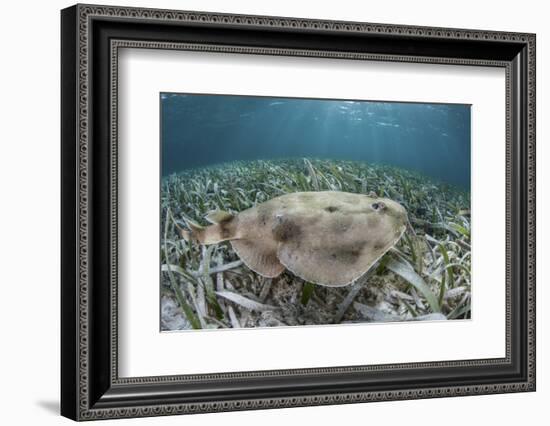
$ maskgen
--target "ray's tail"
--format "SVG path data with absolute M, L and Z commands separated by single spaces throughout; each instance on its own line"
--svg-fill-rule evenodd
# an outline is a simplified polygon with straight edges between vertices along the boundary
M 233 222 L 234 216 L 226 212 L 212 212 L 206 216 L 206 219 L 213 224 L 205 227 L 184 216 L 182 216 L 188 229 L 189 230 L 179 227 L 178 228 L 181 237 L 187 241 L 195 241 L 204 245 L 216 244 L 223 241 L 235 239 L 235 226 Z
M 206 228 L 202 226 L 192 222 L 185 220 L 188 229 L 179 227 L 178 229 L 181 237 L 187 241 L 196 241 L 203 244 L 205 231 Z

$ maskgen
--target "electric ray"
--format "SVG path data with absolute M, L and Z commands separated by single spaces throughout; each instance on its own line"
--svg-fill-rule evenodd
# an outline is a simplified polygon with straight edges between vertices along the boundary
M 374 196 L 334 191 L 291 193 L 277 197 L 234 215 L 220 211 L 210 213 L 205 218 L 213 224 L 204 228 L 188 220 L 189 231 L 181 230 L 182 237 L 188 240 L 195 240 L 204 245 L 214 244 L 228 240 L 242 261 L 252 270 L 265 277 L 276 277 L 286 269 L 307 281 L 326 286 L 346 286 L 362 276 L 385 253 L 399 241 L 408 223 L 407 213 L 404 207 L 392 200 Z

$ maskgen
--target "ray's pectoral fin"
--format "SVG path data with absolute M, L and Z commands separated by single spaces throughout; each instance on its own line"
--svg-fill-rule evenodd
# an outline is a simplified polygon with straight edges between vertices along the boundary
M 308 246 L 308 241 L 301 241 L 294 240 L 280 244 L 277 253 L 280 262 L 294 274 L 307 281 L 322 285 L 336 287 L 348 285 L 363 275 L 372 265 L 376 259 L 371 257 L 369 252 L 365 248 L 363 244 L 356 243 L 337 247 L 320 247 Z
M 271 278 L 276 277 L 282 273 L 286 268 L 279 262 L 275 250 L 266 245 L 262 245 L 261 241 L 254 241 L 246 239 L 231 240 L 232 247 L 239 257 L 250 269 L 265 277 Z

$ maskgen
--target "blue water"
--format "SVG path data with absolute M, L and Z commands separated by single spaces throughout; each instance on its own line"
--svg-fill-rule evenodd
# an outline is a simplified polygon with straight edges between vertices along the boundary
M 161 93 L 162 175 L 167 175 L 189 169 L 238 160 L 290 158 L 314 158 L 360 160 L 372 163 L 387 164 L 417 171 L 443 182 L 470 189 L 470 105 L 332 100 L 219 95 L 205 95 Z

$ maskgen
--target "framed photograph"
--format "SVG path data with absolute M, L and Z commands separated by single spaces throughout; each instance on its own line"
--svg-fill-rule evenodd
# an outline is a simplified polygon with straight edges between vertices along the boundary
M 535 35 L 518 33 L 85 5 L 77 5 L 61 11 L 62 87 L 62 340 L 61 413 L 74 420 L 84 420 L 530 391 L 535 391 Z

